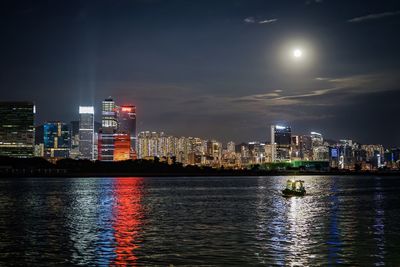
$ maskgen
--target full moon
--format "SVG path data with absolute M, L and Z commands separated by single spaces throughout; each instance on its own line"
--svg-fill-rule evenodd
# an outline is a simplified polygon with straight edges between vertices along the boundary
M 300 58 L 302 55 L 303 54 L 301 50 L 299 49 L 295 49 L 293 52 L 293 56 L 296 58 Z

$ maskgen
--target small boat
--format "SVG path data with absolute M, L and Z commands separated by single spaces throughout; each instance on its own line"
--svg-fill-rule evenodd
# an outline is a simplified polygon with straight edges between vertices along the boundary
M 306 193 L 306 191 L 304 187 L 304 181 L 300 180 L 288 180 L 287 183 L 286 188 L 283 190 L 282 191 L 283 196 L 287 197 L 296 196 L 304 196 Z

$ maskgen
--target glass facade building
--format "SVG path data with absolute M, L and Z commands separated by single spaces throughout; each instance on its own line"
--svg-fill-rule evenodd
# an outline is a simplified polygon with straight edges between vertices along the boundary
M 271 128 L 271 143 L 274 147 L 274 152 L 273 150 L 272 156 L 273 162 L 288 161 L 290 161 L 291 157 L 290 158 L 291 140 L 291 128 L 288 126 L 272 125 Z
M 6 156 L 24 158 L 29 157 L 33 157 L 34 153 L 34 121 L 35 107 L 32 102 L 0 102 L 0 156 Z
M 104 161 L 114 161 L 115 137 L 117 131 L 118 125 L 117 114 L 118 114 L 116 105 L 112 98 L 106 98 L 102 103 L 102 127 L 98 135 L 98 159 Z
M 136 107 L 133 105 L 129 105 L 117 106 L 111 97 L 102 101 L 102 127 L 99 132 L 98 139 L 98 159 L 104 161 L 115 161 L 131 159 L 136 159 L 137 155 L 136 150 L 136 142 L 137 138 L 136 131 Z
M 136 107 L 132 105 L 124 105 L 119 108 L 118 117 L 118 132 L 121 133 L 128 134 L 130 138 L 130 158 L 136 158 L 136 143 L 137 139 L 136 126 Z
M 57 121 L 53 122 L 46 122 L 43 127 L 44 131 L 44 142 L 45 158 L 68 158 L 69 156 L 71 146 L 70 129 L 68 124 Z
M 80 158 L 92 160 L 94 159 L 94 106 L 80 106 L 79 109 L 80 120 L 79 121 L 79 150 Z
M 117 161 L 126 160 L 130 159 L 131 151 L 131 146 L 130 139 L 131 141 L 129 134 L 125 133 L 118 133 L 114 135 L 114 161 Z

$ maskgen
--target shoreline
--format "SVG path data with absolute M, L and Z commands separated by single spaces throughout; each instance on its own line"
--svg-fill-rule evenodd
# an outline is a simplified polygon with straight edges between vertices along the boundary
M 185 177 L 189 178 L 194 177 L 260 177 L 283 176 L 400 176 L 400 172 L 270 172 L 266 173 L 262 172 L 258 173 L 247 172 L 229 173 L 219 172 L 211 173 L 167 173 L 163 172 L 145 173 L 107 173 L 103 172 L 99 173 L 86 172 L 74 173 L 55 173 L 51 172 L 49 173 L 36 173 L 32 174 L 28 173 L 4 173 L 0 174 L 0 179 L 15 178 L 95 178 L 118 177 L 127 177 L 125 178 L 134 177 Z

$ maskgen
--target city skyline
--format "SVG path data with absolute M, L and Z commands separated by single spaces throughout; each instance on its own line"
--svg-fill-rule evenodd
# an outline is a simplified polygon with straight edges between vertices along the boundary
M 271 126 L 294 128 L 287 123 L 279 123 L 277 124 L 272 124 L 264 125 L 265 131 L 265 135 L 259 139 L 253 138 L 249 138 L 242 140 L 235 140 L 229 136 L 225 136 L 220 139 L 214 136 L 210 135 L 202 136 L 196 133 L 190 134 L 181 134 L 174 131 L 167 131 L 164 129 L 138 129 L 136 133 L 151 132 L 167 132 L 172 135 L 177 136 L 198 137 L 207 140 L 217 140 L 222 142 L 226 144 L 230 142 L 241 143 L 248 143 L 256 141 L 268 143 L 271 138 Z M 304 131 L 293 131 L 297 135 L 305 135 L 320 134 L 322 133 L 325 137 L 325 139 L 331 142 L 338 142 L 341 140 L 352 140 L 358 143 L 363 144 L 367 144 L 359 141 L 353 137 L 349 136 L 342 136 L 337 139 L 330 137 L 329 133 L 325 132 L 322 128 L 321 133 L 315 132 L 312 128 Z M 95 110 L 96 105 L 89 107 L 93 109 L 94 115 L 100 119 L 94 119 L 94 123 L 102 124 L 101 108 L 97 113 Z M 387 148 L 391 148 L 399 147 L 400 145 L 396 144 L 392 145 L 384 145 L 384 142 L 378 140 L 377 142 L 368 144 L 378 144 L 382 145 Z M 35 127 L 41 126 L 49 122 L 58 121 L 62 120 L 46 120 L 41 123 L 35 122 Z M 79 120 L 79 112 L 78 115 L 78 119 L 61 121 L 67 123 L 71 123 Z M 119 107 L 132 106 L 132 104 L 125 104 Z
M 399 118 L 400 80 L 400 0 L 52 0 L 0 0 L 0 161 L 0 266 L 321 266 L 400 266 L 399 240 L 400 236 L 400 127 Z
M 261 1 L 198 1 L 120 1 L 119 6 L 107 1 L 85 2 L 58 1 L 51 3 L 33 3 L 22 1 L 3 2 L 0 31 L 7 41 L 0 44 L 0 68 L 4 74 L 0 79 L 0 87 L 8 91 L 0 100 L 5 101 L 28 100 L 37 104 L 37 122 L 58 120 L 67 121 L 74 120 L 76 107 L 80 105 L 95 106 L 96 121 L 99 121 L 100 109 L 96 104 L 109 95 L 117 96 L 122 101 L 135 104 L 139 114 L 137 128 L 145 130 L 166 131 L 176 135 L 212 137 L 222 141 L 261 140 L 266 134 L 265 126 L 283 122 L 304 133 L 312 131 L 329 133 L 331 139 L 351 138 L 363 143 L 381 143 L 387 146 L 400 145 L 400 125 L 391 119 L 397 112 L 397 101 L 400 97 L 399 78 L 400 60 L 397 52 L 400 42 L 397 29 L 400 25 L 400 3 L 392 1 L 362 1 L 362 5 L 355 1 L 337 2 L 304 0 L 295 2 L 283 1 L 277 3 Z M 296 57 L 303 57 L 303 62 L 294 63 L 288 56 L 294 51 Z

